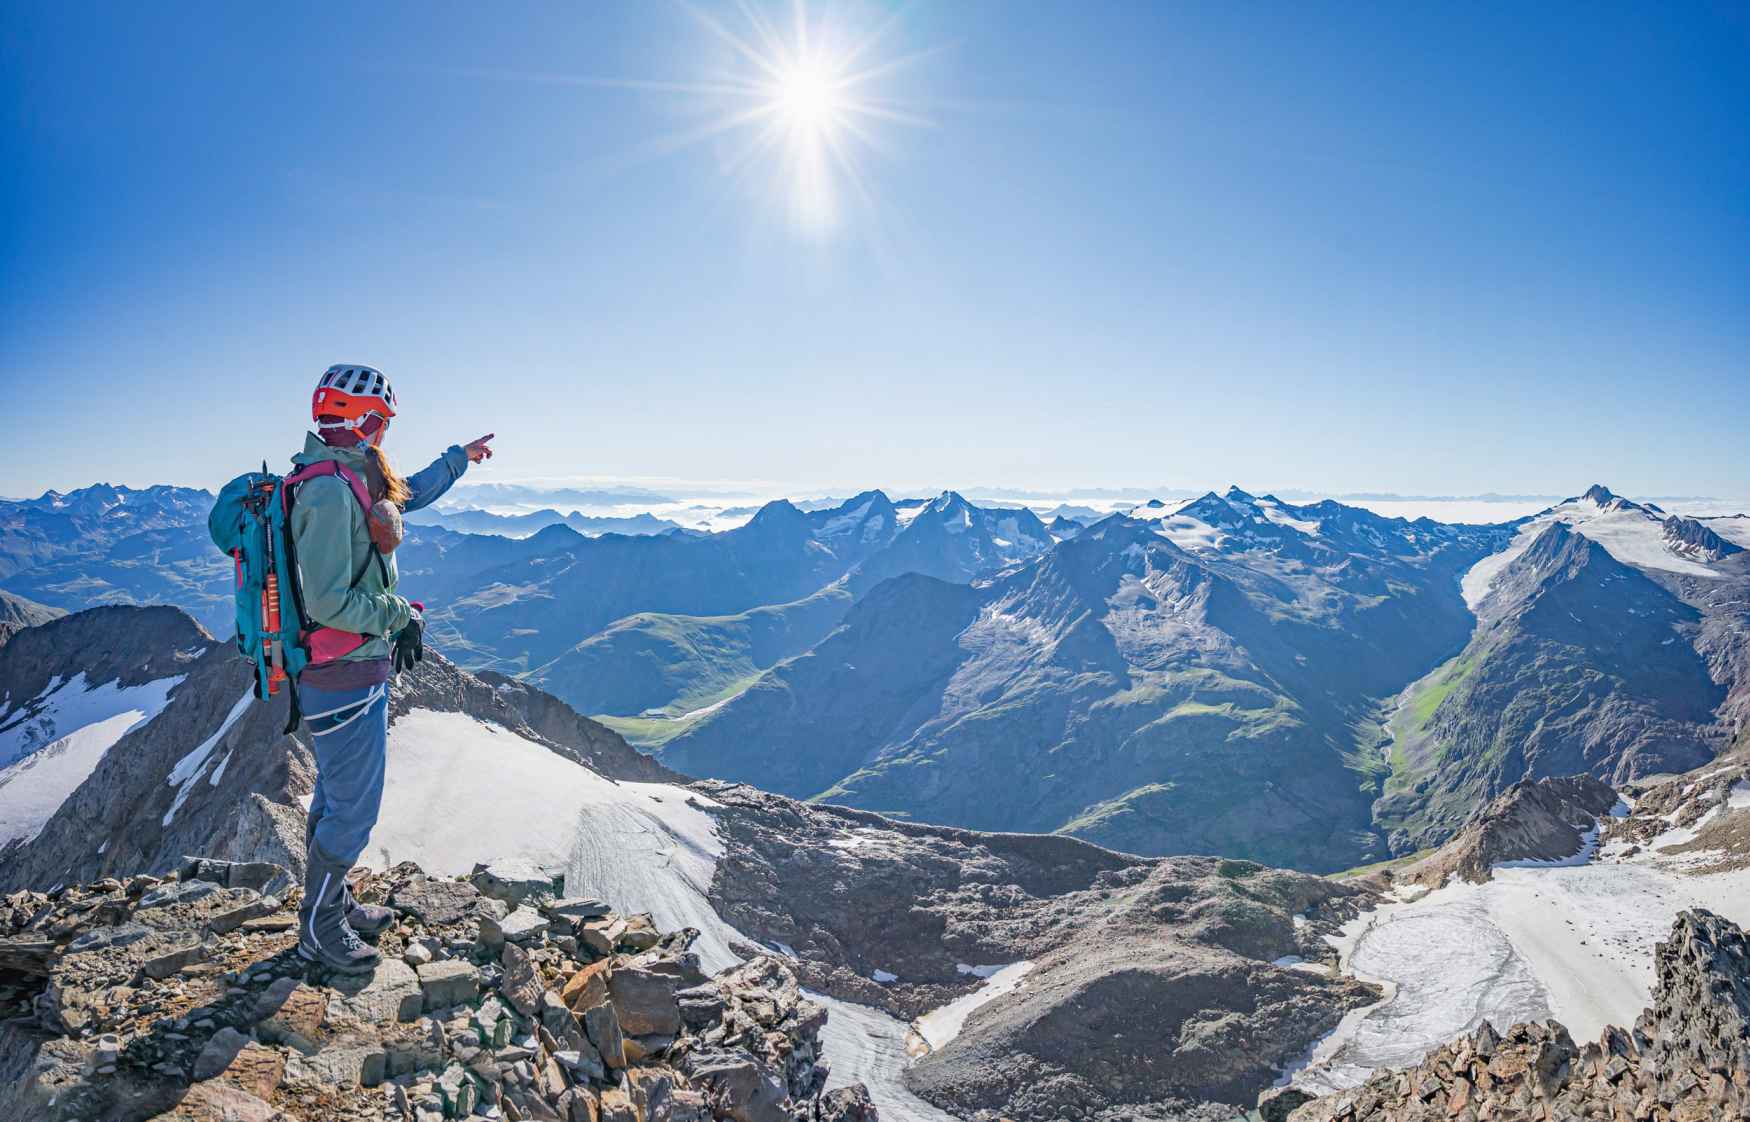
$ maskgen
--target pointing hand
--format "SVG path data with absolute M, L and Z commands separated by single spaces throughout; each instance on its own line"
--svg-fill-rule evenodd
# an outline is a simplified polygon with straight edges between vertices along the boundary
M 479 463 L 492 457 L 493 451 L 489 446 L 489 442 L 495 438 L 495 434 L 489 433 L 464 446 L 464 451 L 470 463 Z

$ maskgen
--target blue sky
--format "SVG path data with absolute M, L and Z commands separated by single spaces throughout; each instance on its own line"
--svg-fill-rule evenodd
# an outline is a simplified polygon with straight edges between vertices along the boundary
M 907 120 L 867 117 L 868 143 L 844 131 L 866 195 L 836 175 L 831 223 L 799 223 L 785 145 L 756 151 L 753 125 L 692 140 L 746 100 L 697 88 L 736 80 L 751 65 L 706 23 L 757 41 L 744 10 L 657 3 L 514 5 L 48 5 L 5 2 L 0 34 L 0 377 L 11 422 L 0 495 L 108 481 L 214 484 L 298 445 L 312 381 L 330 361 L 371 361 L 390 372 L 404 404 L 390 447 L 410 460 L 490 428 L 499 434 L 498 478 L 570 475 L 776 481 L 816 487 L 1225 485 L 1414 493 L 1573 492 L 1598 479 L 1627 494 L 1750 494 L 1750 9 L 1743 4 L 1065 4 L 977 2 L 810 6 L 816 45 L 886 28 L 852 68 L 900 62 L 855 90 Z M 791 7 L 756 9 L 788 30 Z

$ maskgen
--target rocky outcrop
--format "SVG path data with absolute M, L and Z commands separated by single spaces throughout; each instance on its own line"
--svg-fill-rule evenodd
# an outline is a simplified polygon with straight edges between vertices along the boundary
M 709 980 L 688 948 L 696 931 L 658 933 L 648 917 L 617 917 L 598 901 L 565 898 L 548 882 L 523 894 L 514 875 L 440 880 L 407 863 L 360 881 L 358 895 L 396 909 L 400 919 L 378 939 L 385 959 L 372 975 L 347 978 L 310 967 L 296 956 L 295 907 L 299 891 L 277 865 L 192 861 L 167 879 L 138 876 L 45 893 L 18 892 L 0 902 L 0 1001 L 9 1017 L 0 1033 L 0 1117 L 63 1121 L 278 1122 L 380 1119 L 425 1122 L 470 1116 L 551 1122 L 875 1122 L 861 1085 L 827 1093 L 818 1037 L 827 1013 L 803 997 L 788 965 L 761 957 Z
M 0 589 L 0 645 L 4 645 L 10 637 L 20 631 L 50 621 L 66 613 L 60 609 L 48 607 Z
M 1651 1122 L 1697 1122 L 1750 1117 L 1750 944 L 1741 928 L 1714 914 L 1700 909 L 1678 914 L 1670 939 L 1657 946 L 1654 1001 L 1631 1030 L 1608 1027 L 1597 1042 L 1578 1047 L 1559 1023 L 1514 1025 L 1502 1035 L 1487 1024 L 1433 1053 L 1411 1070 L 1379 1073 L 1359 1087 L 1297 1106 L 1288 1116 L 1290 1122 L 1406 1122 L 1434 1119 L 1630 1119 Z
M 720 807 L 713 811 L 725 848 L 710 889 L 712 906 L 738 931 L 800 955 L 794 966 L 809 987 L 912 1019 L 982 986 L 972 967 L 1032 962 L 1021 986 L 976 1010 L 956 1037 L 921 1058 L 904 1076 L 912 1091 L 959 1117 L 1043 1122 L 1070 1117 L 1203 1116 L 1225 1120 L 1352 1008 L 1378 999 L 1363 983 L 1294 964 L 1330 958 L 1323 938 L 1373 898 L 1365 888 L 1246 862 L 1202 857 L 1151 859 L 1122 854 L 1066 837 L 983 833 L 894 821 L 863 811 L 798 803 L 743 786 L 698 784 Z
M 24 631 L 0 649 L 0 683 L 14 700 L 36 698 L 51 681 L 84 673 L 89 684 L 113 680 L 125 685 L 180 676 L 163 711 L 121 737 L 30 842 L 0 850 L 0 891 L 85 882 L 135 869 L 161 875 L 195 853 L 277 861 L 298 872 L 302 864 L 302 801 L 313 790 L 314 764 L 306 729 L 285 736 L 287 694 L 266 703 L 252 700 L 252 668 L 229 643 L 216 642 L 177 609 L 117 607 L 88 610 Z M 657 782 L 680 778 L 595 722 L 582 717 L 550 695 L 500 675 L 470 675 L 428 648 L 426 660 L 391 683 L 391 722 L 413 709 L 461 712 L 510 730 L 609 778 Z
M 1670 515 L 1663 523 L 1665 541 L 1673 551 L 1691 559 L 1703 562 L 1716 562 L 1730 555 L 1743 552 L 1743 548 L 1723 538 L 1703 523 L 1693 518 Z
M 33 718 L 33 708 L 53 684 L 67 681 L 82 673 L 87 689 L 107 683 L 128 687 L 187 673 L 191 665 L 214 644 L 214 639 L 191 618 L 175 608 L 114 606 L 52 617 L 19 631 L 0 648 L 0 728 L 11 729 Z
M 1454 838 L 1433 855 L 1398 872 L 1394 879 L 1438 888 L 1454 876 L 1471 883 L 1489 881 L 1495 864 L 1510 861 L 1560 861 L 1578 856 L 1599 834 L 1598 818 L 1616 805 L 1620 798 L 1613 788 L 1587 774 L 1537 780 L 1521 780 L 1476 813 Z

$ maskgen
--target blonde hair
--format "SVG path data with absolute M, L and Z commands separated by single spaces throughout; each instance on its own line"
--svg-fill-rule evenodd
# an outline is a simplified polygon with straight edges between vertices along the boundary
M 376 445 L 366 445 L 366 452 L 370 490 L 375 498 L 388 500 L 398 507 L 404 508 L 411 496 L 411 492 L 404 478 L 396 472 L 385 453 Z

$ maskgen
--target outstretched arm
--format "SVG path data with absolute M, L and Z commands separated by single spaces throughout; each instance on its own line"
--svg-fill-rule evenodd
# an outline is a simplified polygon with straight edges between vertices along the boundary
M 411 495 L 403 510 L 409 512 L 418 510 L 436 501 L 463 475 L 469 465 L 490 457 L 492 453 L 487 444 L 494 434 L 489 434 L 465 446 L 453 445 L 428 467 L 407 477 L 407 482 Z

